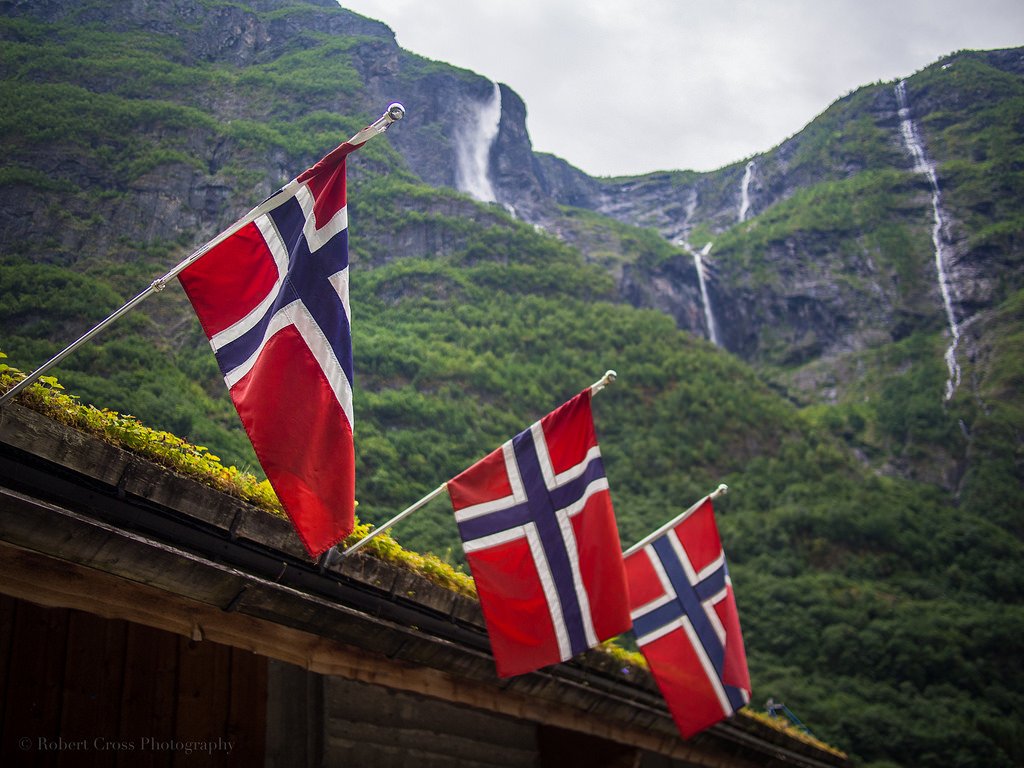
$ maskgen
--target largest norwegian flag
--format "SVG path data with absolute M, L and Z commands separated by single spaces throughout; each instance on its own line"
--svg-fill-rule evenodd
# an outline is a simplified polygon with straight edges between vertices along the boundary
M 348 281 L 348 244 L 346 190 L 346 157 L 363 143 L 346 142 L 258 206 L 241 226 L 222 234 L 218 243 L 178 276 L 214 351 L 232 399 L 261 464 L 307 551 L 315 558 L 348 535 L 354 524 L 354 467 L 352 393 L 353 376 Z
M 591 412 L 591 392 L 588 388 L 447 483 L 463 545 L 478 593 L 499 675 L 505 678 L 565 660 L 629 629 L 630 621 L 620 541 Z
M 731 715 L 749 701 L 751 687 L 735 599 L 713 512 L 711 499 L 706 497 L 657 537 L 625 558 L 634 633 L 680 732 L 686 738 Z

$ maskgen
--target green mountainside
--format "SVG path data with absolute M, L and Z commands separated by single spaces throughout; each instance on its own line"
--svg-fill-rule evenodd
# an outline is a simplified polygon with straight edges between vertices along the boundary
M 819 737 L 849 752 L 857 765 L 1015 766 L 1024 759 L 1024 401 L 1024 289 L 1020 279 L 1024 104 L 1019 86 L 983 65 L 960 66 L 955 99 L 923 72 L 914 81 L 916 100 L 937 104 L 925 126 L 949 156 L 950 198 L 972 257 L 998 283 L 976 299 L 964 329 L 963 385 L 947 403 L 942 314 L 927 303 L 927 193 L 895 147 L 877 138 L 877 102 L 893 88 L 874 86 L 838 102 L 798 136 L 786 166 L 801 186 L 790 188 L 764 171 L 757 216 L 736 226 L 710 214 L 686 234 L 695 246 L 713 240 L 720 307 L 732 293 L 734 314 L 778 306 L 786 252 L 801 252 L 803 269 L 849 294 L 847 326 L 871 342 L 842 349 L 822 343 L 828 313 L 817 316 L 819 339 L 798 332 L 789 310 L 762 314 L 756 342 L 733 354 L 702 339 L 657 301 L 632 300 L 691 263 L 652 220 L 640 228 L 585 201 L 610 189 L 734 184 L 737 166 L 712 174 L 662 174 L 630 180 L 563 180 L 581 187 L 576 204 L 550 205 L 543 228 L 439 184 L 421 146 L 449 147 L 453 140 L 438 122 L 421 121 L 399 85 L 425 100 L 426 89 L 478 88 L 473 74 L 399 51 L 387 29 L 326 2 L 137 2 L 0 2 L 0 346 L 13 365 L 29 371 L 383 110 L 381 77 L 410 111 L 405 123 L 353 154 L 349 168 L 358 515 L 373 524 L 387 519 L 613 368 L 620 379 L 594 399 L 595 418 L 623 541 L 627 546 L 724 481 L 731 492 L 715 504 L 743 624 L 757 708 L 768 696 L 785 702 Z M 182 292 L 173 284 L 70 358 L 55 373 L 82 400 L 128 413 L 211 449 L 227 462 L 259 472 L 207 343 Z M 439 499 L 393 532 L 404 545 L 461 562 L 451 510 Z M 899 287 L 897 302 L 857 265 L 864 250 Z

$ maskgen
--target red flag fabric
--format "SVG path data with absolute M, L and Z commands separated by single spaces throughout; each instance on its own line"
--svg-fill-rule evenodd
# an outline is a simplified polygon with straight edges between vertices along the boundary
M 750 701 L 751 687 L 735 599 L 711 504 L 707 498 L 662 535 L 625 558 L 632 619 L 637 640 L 680 732 L 686 739 L 730 715 Z
M 352 433 L 352 359 L 348 281 L 348 245 L 345 158 L 360 145 L 346 142 L 257 207 L 243 225 L 221 235 L 216 245 L 178 275 L 214 351 L 232 399 L 261 464 L 310 556 L 316 557 L 347 536 L 354 525 L 354 453 Z
M 591 390 L 587 389 L 448 482 L 447 486 L 487 626 L 498 674 L 503 677 L 521 674 L 568 659 L 630 628 L 630 621 L 620 541 L 591 411 Z

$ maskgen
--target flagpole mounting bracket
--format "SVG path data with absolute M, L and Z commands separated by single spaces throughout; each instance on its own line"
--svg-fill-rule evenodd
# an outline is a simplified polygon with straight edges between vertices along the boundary
M 403 119 L 405 115 L 405 108 L 400 102 L 396 102 L 391 104 L 390 104 L 387 110 L 387 114 L 391 119 L 393 121 L 397 121 Z
M 403 105 L 399 102 L 395 102 L 390 104 L 382 115 L 362 132 L 353 139 L 359 139 L 368 132 L 370 136 L 384 133 L 392 124 L 401 120 L 404 118 L 406 111 Z
M 610 369 L 606 371 L 603 377 L 590 386 L 591 394 L 596 394 L 605 388 L 609 384 L 615 381 L 617 377 L 616 371 Z

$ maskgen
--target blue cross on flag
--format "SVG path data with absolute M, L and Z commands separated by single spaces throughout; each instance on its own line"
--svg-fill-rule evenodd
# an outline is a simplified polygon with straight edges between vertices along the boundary
M 727 717 L 750 701 L 750 685 L 735 599 L 710 500 L 706 499 L 660 536 L 625 558 L 634 630 L 639 645 L 684 737 L 689 737 L 712 724 Z
M 589 388 L 447 483 L 467 559 L 476 585 L 500 676 L 519 674 L 568 659 L 629 628 L 629 619 L 621 552 L 607 481 L 594 429 Z

